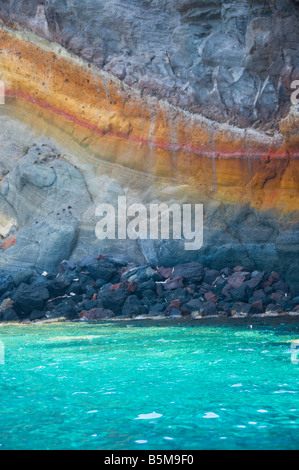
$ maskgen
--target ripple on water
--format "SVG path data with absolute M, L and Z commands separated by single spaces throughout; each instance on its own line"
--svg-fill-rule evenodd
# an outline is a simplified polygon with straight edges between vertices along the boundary
M 184 327 L 122 328 L 116 325 L 79 324 L 70 323 L 52 326 L 39 325 L 34 327 L 0 327 L 0 340 L 4 341 L 6 350 L 5 365 L 0 366 L 1 407 L 0 422 L 2 449 L 110 449 L 115 450 L 143 448 L 183 449 L 239 449 L 245 447 L 249 449 L 297 449 L 299 445 L 299 419 L 298 415 L 299 365 L 291 362 L 290 338 L 294 340 L 295 330 L 287 331 L 280 326 L 249 330 L 236 327 Z

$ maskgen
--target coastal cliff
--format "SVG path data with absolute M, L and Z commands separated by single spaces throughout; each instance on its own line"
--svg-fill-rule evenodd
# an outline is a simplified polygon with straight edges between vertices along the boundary
M 123 260 L 169 266 L 175 263 L 195 261 L 220 270 L 224 267 L 240 265 L 247 269 L 279 270 L 293 288 L 299 288 L 298 267 L 299 256 L 298 221 L 298 106 L 291 106 L 290 83 L 296 78 L 298 1 L 256 2 L 186 1 L 174 2 L 107 2 L 91 1 L 83 2 L 0 2 L 1 80 L 5 83 L 6 103 L 0 110 L 1 128 L 1 235 L 3 239 L 0 267 L 2 271 L 13 272 L 17 283 L 36 272 L 55 269 L 63 259 L 74 259 L 87 254 L 111 254 Z M 140 202 L 147 205 L 153 202 L 200 203 L 204 205 L 204 246 L 197 252 L 186 252 L 181 241 L 126 240 L 100 241 L 95 236 L 95 209 L 100 202 L 114 203 L 125 194 L 129 203 Z

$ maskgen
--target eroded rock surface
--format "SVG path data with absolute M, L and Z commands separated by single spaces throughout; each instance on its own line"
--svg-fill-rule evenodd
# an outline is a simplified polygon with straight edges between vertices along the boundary
M 60 156 L 54 148 L 46 144 L 34 144 L 23 156 L 16 161 L 15 165 L 1 182 L 1 222 L 6 225 L 2 229 L 2 236 L 13 241 L 1 255 L 0 264 L 0 269 L 12 272 L 19 272 L 20 268 L 33 269 L 41 272 L 45 269 L 55 269 L 64 256 L 70 256 L 77 240 L 79 228 L 79 221 L 83 213 L 90 202 L 90 197 L 87 190 L 84 179 L 79 171 Z M 4 166 L 7 159 L 3 159 Z
M 144 96 L 151 94 L 193 111 L 199 111 L 220 121 L 231 119 L 243 126 L 265 120 L 272 126 L 290 106 L 290 83 L 296 76 L 298 2 L 287 0 L 264 2 L 182 1 L 178 2 L 114 1 L 59 2 L 54 0 L 29 2 L 0 0 L 0 15 L 8 25 L 28 28 L 52 41 L 57 41 L 85 61 L 79 60 L 60 46 L 42 41 L 38 36 L 1 28 L 3 47 L 0 60 L 8 93 L 6 105 L 1 108 L 0 187 L 1 202 L 0 231 L 2 246 L 0 271 L 10 272 L 16 285 L 31 277 L 33 272 L 53 271 L 63 259 L 77 260 L 80 255 L 114 254 L 118 259 L 168 266 L 189 262 L 199 262 L 216 270 L 241 264 L 246 269 L 279 270 L 292 288 L 298 286 L 299 241 L 298 236 L 298 107 L 294 106 L 286 118 L 280 121 L 280 133 L 270 136 L 252 129 L 242 129 L 209 120 L 198 114 L 187 113 L 162 101 Z M 95 209 L 99 203 L 116 204 L 118 196 L 128 196 L 128 203 L 204 203 L 204 246 L 199 252 L 185 252 L 183 241 L 135 240 L 98 241 L 95 234 Z M 167 283 L 167 288 L 182 288 L 184 277 L 182 272 Z M 209 313 L 213 310 L 213 296 L 203 291 Z M 236 302 L 244 300 L 243 286 L 233 294 Z M 134 299 L 128 307 L 140 310 L 139 300 Z M 100 73 L 91 63 L 111 73 Z M 147 284 L 144 288 L 150 298 L 152 290 Z M 124 86 L 113 75 L 133 87 Z M 54 138 L 48 143 L 46 135 Z M 144 93 L 135 92 L 134 86 Z M 176 312 L 177 304 L 170 307 Z
M 6 1 L 0 2 L 0 17 L 10 25 L 17 23 L 52 41 L 56 41 L 91 63 L 110 72 L 128 84 L 187 109 L 202 113 L 219 121 L 230 121 L 246 127 L 252 122 L 267 121 L 270 125 L 288 111 L 290 105 L 291 81 L 299 78 L 298 34 L 299 0 L 178 0 L 124 0 L 120 2 L 116 0 L 74 0 L 67 2 L 59 0 Z

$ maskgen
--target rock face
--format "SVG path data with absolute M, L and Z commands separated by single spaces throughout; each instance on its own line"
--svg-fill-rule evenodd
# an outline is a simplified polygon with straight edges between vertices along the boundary
M 297 1 L 257 2 L 184 1 L 177 2 L 159 1 L 114 1 L 58 2 L 4 2 L 0 0 L 0 15 L 6 23 L 0 27 L 1 47 L 0 61 L 1 77 L 6 86 L 6 105 L 0 107 L 1 130 L 0 135 L 0 233 L 2 244 L 0 267 L 5 279 L 18 285 L 36 273 L 55 270 L 63 259 L 77 260 L 82 255 L 111 254 L 119 259 L 168 267 L 185 263 L 199 263 L 214 270 L 241 265 L 247 270 L 279 270 L 292 288 L 299 287 L 298 267 L 299 255 L 298 224 L 299 183 L 298 162 L 298 106 L 293 106 L 288 115 L 279 122 L 279 131 L 271 135 L 250 128 L 244 129 L 210 120 L 180 108 L 198 111 L 223 121 L 232 118 L 241 125 L 268 119 L 270 126 L 290 107 L 290 81 L 295 77 L 296 53 L 295 29 L 298 11 Z M 95 236 L 96 208 L 99 203 L 116 204 L 118 197 L 126 195 L 129 203 L 204 203 L 204 247 L 197 252 L 185 252 L 182 240 L 132 240 L 100 241 Z M 106 291 L 103 308 L 108 309 L 115 295 L 128 310 L 140 311 L 140 298 L 127 301 L 127 285 L 122 284 L 116 292 Z M 192 266 L 188 264 L 165 283 L 167 294 L 182 287 Z M 233 300 L 242 303 L 248 297 L 247 280 L 242 278 L 242 285 L 234 285 Z M 215 310 L 215 293 L 203 291 L 207 312 Z M 99 286 L 108 282 L 107 273 L 95 276 Z M 151 283 L 146 278 L 142 287 L 152 297 Z M 210 272 L 202 282 L 208 285 L 214 275 Z M 38 316 L 41 308 L 37 305 L 32 316 Z M 75 280 L 69 293 L 78 289 Z M 172 314 L 176 315 L 177 305 L 172 305 Z M 29 33 L 23 27 L 29 28 L 40 35 Z M 46 42 L 40 36 L 63 45 Z M 165 98 L 179 107 L 156 98 Z M 22 28 L 17 32 L 6 25 Z M 73 306 L 70 301 L 69 309 L 72 316 Z
M 78 219 L 91 201 L 83 178 L 79 171 L 74 167 L 59 157 L 53 148 L 45 144 L 39 146 L 34 144 L 11 171 L 7 170 L 9 177 L 2 182 L 0 195 L 1 203 L 1 221 L 4 226 L 1 232 L 10 239 L 17 233 L 15 241 L 2 253 L 0 265 L 3 270 L 16 271 L 23 267 L 28 269 L 31 267 L 41 272 L 46 268 L 50 270 L 55 269 L 63 257 L 70 255 L 76 243 L 78 234 Z M 3 233 L 4 228 L 8 233 Z M 69 204 L 73 203 L 73 209 Z
M 9 24 L 19 23 L 51 41 L 56 41 L 87 61 L 110 72 L 116 77 L 146 93 L 166 99 L 174 104 L 203 114 L 219 121 L 229 121 L 245 126 L 257 120 L 272 122 L 289 110 L 290 83 L 299 78 L 298 35 L 299 4 L 297 0 L 177 0 L 124 0 L 120 2 L 116 0 L 73 0 L 69 2 L 58 0 L 9 0 L 0 3 L 0 17 Z

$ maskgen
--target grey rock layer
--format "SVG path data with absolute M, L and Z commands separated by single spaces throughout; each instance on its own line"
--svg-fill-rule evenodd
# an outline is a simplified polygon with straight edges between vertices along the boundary
M 227 120 L 245 127 L 255 122 L 273 122 L 288 112 L 290 106 L 291 82 L 299 77 L 299 31 L 298 27 L 299 11 L 299 0 L 121 0 L 68 0 L 0 0 L 0 18 L 11 24 L 18 23 L 52 41 L 57 41 L 79 56 L 110 72 L 126 83 L 181 107 L 198 112 L 222 122 Z
M 83 256 L 90 257 L 107 254 L 119 260 L 141 264 L 149 262 L 158 266 L 172 266 L 188 262 L 199 262 L 206 266 L 221 270 L 225 266 L 233 267 L 239 265 L 251 270 L 280 271 L 292 289 L 299 289 L 298 263 L 299 257 L 298 220 L 295 215 L 279 219 L 274 211 L 260 212 L 248 205 L 241 207 L 212 202 L 204 204 L 204 245 L 199 251 L 185 251 L 184 240 L 99 240 L 96 235 L 96 225 L 99 219 L 95 214 L 99 203 L 109 203 L 117 209 L 118 196 L 127 195 L 128 206 L 132 203 L 141 203 L 147 206 L 152 203 L 186 203 L 179 190 L 169 182 L 168 190 L 172 189 L 171 196 L 154 182 L 150 183 L 145 176 L 138 174 L 140 188 L 136 187 L 136 176 L 134 170 L 129 174 L 119 168 L 116 175 L 113 166 L 102 166 L 104 162 L 82 163 L 66 160 L 50 139 L 46 144 L 44 137 L 36 140 L 22 123 L 16 124 L 6 116 L 6 127 L 12 129 L 12 135 L 0 134 L 0 145 L 3 138 L 7 142 L 6 146 L 0 146 L 0 161 L 4 176 L 0 183 L 0 238 L 2 242 L 15 238 L 16 244 L 0 251 L 0 272 L 13 275 L 15 285 L 25 281 L 34 273 L 55 272 L 63 259 L 78 260 Z

